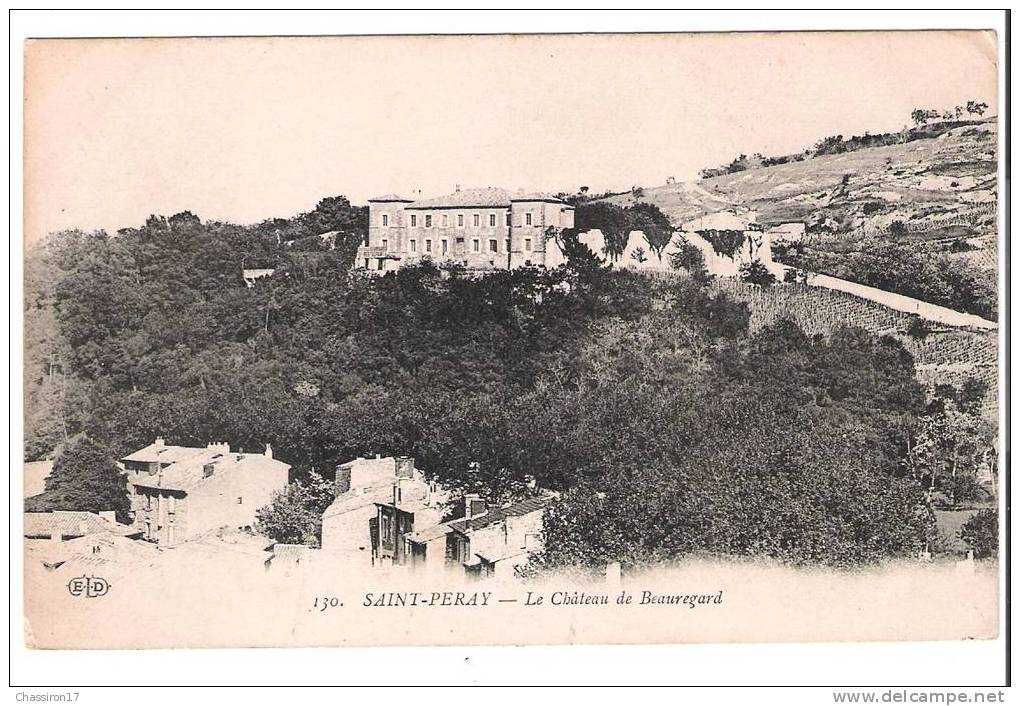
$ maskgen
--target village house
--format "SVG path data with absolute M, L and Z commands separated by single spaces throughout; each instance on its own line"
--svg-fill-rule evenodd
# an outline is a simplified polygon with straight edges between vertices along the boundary
M 113 511 L 96 513 L 80 511 L 53 511 L 49 512 L 24 512 L 24 533 L 27 562 L 39 562 L 47 571 L 74 566 L 95 568 L 120 563 L 126 558 L 134 558 L 145 551 L 137 551 L 135 540 L 142 532 L 131 525 L 118 523 Z
M 172 547 L 191 537 L 222 527 L 247 528 L 254 526 L 257 509 L 271 503 L 274 495 L 285 488 L 289 479 L 289 465 L 273 458 L 272 449 L 268 444 L 264 454 L 233 452 L 227 443 L 213 443 L 204 448 L 167 445 L 162 438 L 157 438 L 154 443 L 120 460 L 126 472 L 134 526 L 142 531 L 142 538 L 164 547 Z
M 476 495 L 464 496 L 464 517 L 422 529 L 407 535 L 407 554 L 411 568 L 433 573 L 441 569 L 462 572 L 469 578 L 513 578 L 516 570 L 527 565 L 532 555 L 543 548 L 542 530 L 544 510 L 556 498 L 555 494 L 547 493 L 499 507 L 488 507 L 486 502 Z
M 413 459 L 408 457 L 378 457 L 369 459 L 359 458 L 339 466 L 336 473 L 336 498 L 324 512 L 321 533 L 321 546 L 324 552 L 345 560 L 371 564 L 392 563 L 395 557 L 402 557 L 401 531 L 411 527 L 417 522 L 438 522 L 448 495 L 444 489 L 426 478 L 423 472 L 415 467 Z
M 548 230 L 574 227 L 574 208 L 556 196 L 542 193 L 516 194 L 501 188 L 458 189 L 454 193 L 433 199 L 415 200 L 389 194 L 369 199 L 369 232 L 365 243 L 358 251 L 354 266 L 375 271 L 393 270 L 428 257 L 439 263 L 458 263 L 470 269 L 505 269 L 529 265 L 555 267 L 565 261 L 558 242 L 548 236 Z
M 24 512 L 24 538 L 29 539 L 45 539 L 57 542 L 91 535 L 136 536 L 140 533 L 135 527 L 117 522 L 114 510 L 97 513 L 82 511 L 58 511 L 48 512 Z

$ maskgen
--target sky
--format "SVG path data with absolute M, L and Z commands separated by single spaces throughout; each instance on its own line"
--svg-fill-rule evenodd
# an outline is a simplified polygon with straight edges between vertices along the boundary
M 381 193 L 440 195 L 461 187 L 497 186 L 531 191 L 618 190 L 697 178 L 699 169 L 727 162 L 740 153 L 783 154 L 802 150 L 827 135 L 899 130 L 915 107 L 947 108 L 974 99 L 997 105 L 996 40 L 991 32 L 814 33 L 169 39 L 32 40 L 26 44 L 25 109 L 26 242 L 61 229 L 108 230 L 141 225 L 149 214 L 169 215 L 188 209 L 202 218 L 247 223 L 309 211 L 321 197 L 344 194 L 356 204 Z

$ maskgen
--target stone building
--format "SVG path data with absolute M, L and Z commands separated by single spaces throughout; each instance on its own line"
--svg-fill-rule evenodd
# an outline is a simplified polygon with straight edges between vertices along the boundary
M 254 526 L 256 510 L 271 503 L 275 494 L 285 489 L 289 479 L 289 465 L 273 458 L 271 446 L 267 445 L 265 452 L 260 454 L 233 452 L 227 443 L 211 444 L 204 448 L 167 445 L 158 437 L 154 443 L 120 460 L 126 471 L 134 526 L 142 531 L 142 538 L 163 547 L 173 546 L 189 538 L 221 527 L 242 528 Z
M 546 509 L 557 496 L 549 492 L 499 507 L 491 507 L 479 497 L 470 495 L 463 497 L 463 517 L 440 524 L 422 528 L 407 535 L 407 560 L 413 569 L 432 573 L 440 570 L 461 573 L 469 578 L 514 578 L 515 570 L 527 566 L 532 555 L 543 549 L 543 517 Z
M 470 269 L 504 269 L 529 265 L 554 267 L 564 260 L 557 241 L 548 235 L 550 229 L 574 228 L 574 208 L 554 195 L 540 193 L 516 194 L 501 188 L 482 188 L 456 191 L 451 194 L 433 199 L 413 200 L 390 194 L 369 199 L 369 229 L 367 241 L 358 251 L 355 266 L 376 271 L 394 270 L 403 265 L 430 258 L 438 263 L 458 263 Z
M 323 551 L 337 558 L 365 564 L 401 563 L 403 555 L 403 535 L 418 523 L 434 524 L 441 519 L 448 496 L 443 488 L 428 479 L 420 469 L 415 468 L 414 459 L 408 457 L 357 458 L 338 467 L 336 475 L 336 498 L 322 515 L 321 546 Z

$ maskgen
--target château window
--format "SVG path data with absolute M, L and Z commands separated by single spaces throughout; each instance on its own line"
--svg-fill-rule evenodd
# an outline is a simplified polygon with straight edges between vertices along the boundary
M 381 240 L 381 245 L 384 251 L 388 251 L 388 239 L 385 238 Z
M 489 239 L 489 252 L 498 252 L 498 241 L 495 239 Z
M 532 214 L 533 213 L 529 212 L 525 214 L 525 225 L 530 226 L 532 225 Z
M 495 227 L 496 225 L 496 214 L 489 214 L 489 226 L 491 227 Z
M 462 214 L 458 214 L 457 217 L 457 226 L 459 227 L 463 227 L 464 225 L 464 215 Z
M 473 239 L 472 244 L 472 248 L 474 252 L 480 252 L 480 240 L 476 238 L 477 239 Z
M 417 226 L 417 215 L 413 214 L 410 217 L 410 224 L 413 228 Z
M 441 251 L 442 255 L 446 255 L 448 252 L 448 242 L 445 238 L 441 242 Z
M 425 217 L 425 227 L 427 228 L 431 228 L 432 226 L 432 215 L 430 214 L 426 214 Z
M 409 242 L 409 251 L 413 253 L 414 252 L 416 252 L 416 240 L 412 238 Z
M 505 241 L 505 251 L 510 253 L 511 249 L 511 242 L 510 238 L 506 238 Z
M 425 248 L 426 252 L 431 253 L 432 251 L 432 240 L 430 239 L 426 239 L 425 244 Z
M 382 214 L 382 226 L 386 227 L 389 225 L 388 214 Z
M 442 226 L 447 228 L 448 224 L 448 215 L 444 214 L 443 216 L 442 214 Z
M 531 251 L 532 249 L 532 242 L 531 238 L 526 238 L 524 241 L 524 247 L 525 251 Z
M 480 215 L 478 214 L 473 214 L 473 226 L 477 228 L 480 224 Z

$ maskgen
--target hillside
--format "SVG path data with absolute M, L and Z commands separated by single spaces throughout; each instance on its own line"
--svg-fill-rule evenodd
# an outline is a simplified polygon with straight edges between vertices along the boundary
M 758 212 L 758 221 L 767 224 L 804 220 L 815 239 L 855 239 L 881 234 L 898 220 L 907 225 L 912 238 L 927 240 L 979 238 L 994 249 L 997 127 L 995 117 L 953 127 L 931 138 L 814 157 L 771 166 L 751 168 L 694 182 L 643 188 L 638 199 L 631 192 L 607 199 L 622 206 L 644 201 L 655 204 L 676 223 L 734 206 L 752 209 Z M 974 221 L 963 226 L 939 222 L 963 214 Z
M 769 225 L 792 221 L 806 223 L 806 237 L 799 242 L 774 246 L 773 259 L 801 270 L 829 275 L 993 320 L 998 318 L 997 274 L 998 254 L 997 221 L 997 123 L 994 118 L 931 123 L 898 133 L 822 139 L 812 151 L 776 158 L 742 158 L 704 173 L 717 175 L 696 182 L 637 189 L 605 199 L 620 206 L 648 203 L 657 206 L 677 226 L 688 220 L 725 209 L 756 212 L 758 224 Z

